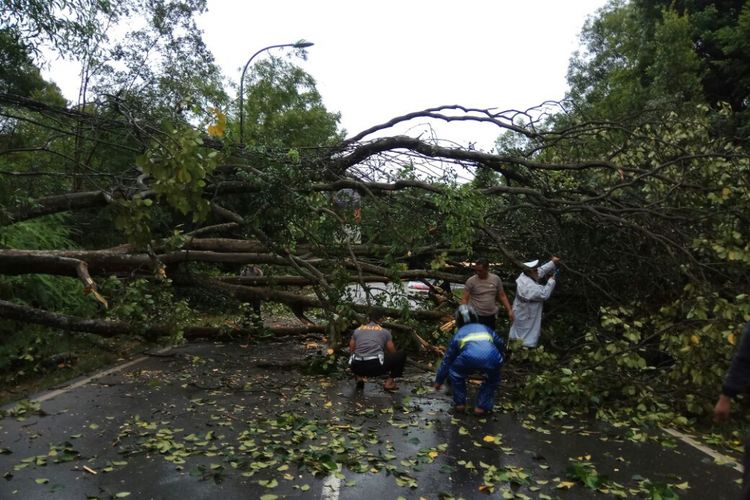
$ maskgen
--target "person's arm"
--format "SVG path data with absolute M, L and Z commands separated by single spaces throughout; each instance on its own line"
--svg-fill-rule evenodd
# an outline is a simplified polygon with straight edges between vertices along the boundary
M 493 342 L 493 343 L 502 356 L 505 351 L 505 344 L 501 337 L 494 332 L 490 328 L 490 332 L 492 336 Z
M 353 354 L 355 352 L 356 346 L 356 342 L 354 338 L 354 335 L 351 336 L 349 343 L 349 350 L 350 354 Z
M 728 371 L 718 400 L 714 409 L 714 421 L 721 422 L 728 418 L 731 408 L 731 399 L 740 393 L 746 392 L 750 386 L 750 321 L 744 327 L 739 348 L 732 361 L 729 371 Z
M 396 348 L 394 343 L 393 341 L 389 339 L 386 343 L 385 348 L 386 352 L 390 353 L 394 353 L 396 352 Z
M 503 289 L 501 288 L 498 293 L 498 299 L 503 305 L 507 313 L 510 322 L 514 322 L 514 314 L 511 305 L 507 296 Z
M 556 263 L 559 262 L 559 258 L 553 256 L 553 259 L 539 267 L 538 274 L 539 278 L 541 278 L 553 271 L 556 267 Z
M 556 282 L 556 278 L 553 276 L 548 279 L 547 284 L 543 285 L 534 282 L 530 279 L 521 284 L 517 287 L 517 293 L 524 299 L 528 301 L 538 302 L 545 301 L 550 297 L 554 289 Z
M 720 394 L 719 398 L 714 408 L 714 421 L 718 423 L 722 423 L 728 419 L 731 411 L 731 398 L 724 394 Z
M 471 294 L 473 289 L 473 283 L 472 276 L 466 280 L 464 286 L 463 295 L 460 304 L 469 304 L 471 298 Z
M 435 378 L 434 388 L 439 391 L 446 379 L 451 365 L 460 352 L 460 350 L 456 336 L 454 336 L 451 341 L 442 361 Z
M 393 341 L 391 331 L 386 329 L 383 329 L 384 338 L 381 340 L 384 340 L 383 347 L 384 351 L 390 353 L 396 353 L 396 347 Z

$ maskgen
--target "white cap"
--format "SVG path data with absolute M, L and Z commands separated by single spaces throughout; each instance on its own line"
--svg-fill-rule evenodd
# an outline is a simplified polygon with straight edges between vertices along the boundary
M 534 268 L 539 264 L 539 260 L 537 259 L 532 261 L 526 262 L 523 263 L 524 266 L 530 268 Z

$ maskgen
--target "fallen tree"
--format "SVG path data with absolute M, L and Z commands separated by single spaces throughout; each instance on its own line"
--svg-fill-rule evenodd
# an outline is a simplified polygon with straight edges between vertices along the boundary
M 130 154 L 138 168 L 120 169 L 115 176 L 76 176 L 76 186 L 42 170 L 28 172 L 41 182 L 31 192 L 20 165 L 2 175 L 8 192 L 26 191 L 21 203 L 5 199 L 2 234 L 10 235 L 56 219 L 71 227 L 98 227 L 107 237 L 82 229 L 67 248 L 10 245 L 0 250 L 0 275 L 21 280 L 42 274 L 77 279 L 84 291 L 98 292 L 102 300 L 133 323 L 142 299 L 158 310 L 199 309 L 203 302 L 224 297 L 233 304 L 265 302 L 286 305 L 297 313 L 315 310 L 314 331 L 324 332 L 335 347 L 369 308 L 382 308 L 396 333 L 408 336 L 421 349 L 432 351 L 444 333 L 432 336 L 449 310 L 411 308 L 405 298 L 378 296 L 369 289 L 382 283 L 425 279 L 433 288 L 438 282 L 461 283 L 469 276 L 471 259 L 487 255 L 512 292 L 512 280 L 528 259 L 558 254 L 563 258 L 563 275 L 555 298 L 546 310 L 556 319 L 545 338 L 571 366 L 588 359 L 587 377 L 606 369 L 637 381 L 645 376 L 651 359 L 669 359 L 674 367 L 663 371 L 664 377 L 693 377 L 693 387 L 707 383 L 688 367 L 705 364 L 710 352 L 686 349 L 695 338 L 728 356 L 729 335 L 748 304 L 743 296 L 750 257 L 750 224 L 746 215 L 748 158 L 744 151 L 710 137 L 708 118 L 698 113 L 677 118 L 653 111 L 623 123 L 577 121 L 558 128 L 534 110 L 521 114 L 445 106 L 405 115 L 357 135 L 317 148 L 238 147 L 230 138 L 207 137 L 183 123 L 164 132 L 153 127 L 139 154 Z M 497 152 L 483 152 L 405 136 L 370 138 L 414 118 L 494 124 L 505 141 Z M 40 307 L 28 315 L 56 328 L 87 327 L 98 332 L 130 332 L 125 321 L 100 323 L 104 310 L 93 311 L 92 318 L 62 319 L 73 315 Z M 678 331 L 667 327 L 685 314 L 704 315 L 708 320 Z M 336 205 L 340 190 L 358 194 L 360 206 Z M 24 308 L 23 287 L 3 296 L 4 302 Z M 187 323 L 182 327 L 186 336 L 222 333 Z M 143 283 L 174 289 L 159 303 Z M 239 269 L 248 264 L 262 267 L 264 276 L 239 277 Z M 2 317 L 22 322 L 24 315 L 6 304 Z M 148 314 L 153 334 L 164 332 L 153 311 Z M 106 147 L 91 136 L 92 151 L 105 156 Z M 356 301 L 346 292 L 354 287 L 364 291 Z M 90 166 L 103 174 L 104 156 Z M 119 121 L 125 136 L 133 120 Z M 115 294 L 108 283 L 114 279 L 122 284 Z M 531 382 L 526 388 L 538 391 L 545 385 Z M 619 391 L 606 384 L 598 392 Z
M 696 145 L 690 150 L 670 138 L 700 122 L 699 117 L 679 123 L 660 122 L 657 114 L 630 125 L 602 122 L 577 124 L 566 129 L 545 129 L 541 122 L 518 123 L 516 112 L 493 113 L 459 106 L 443 106 L 405 115 L 341 141 L 332 147 L 307 151 L 296 157 L 283 150 L 238 148 L 207 137 L 180 146 L 155 128 L 149 129 L 158 151 L 151 153 L 151 170 L 141 167 L 102 190 L 54 193 L 66 183 L 48 186 L 52 193 L 4 207 L 8 227 L 63 212 L 73 214 L 104 208 L 93 217 L 114 218 L 131 242 L 100 250 L 0 249 L 0 273 L 10 276 L 40 273 L 78 277 L 86 287 L 94 288 L 92 276 L 170 276 L 193 264 L 222 266 L 263 265 L 274 269 L 273 275 L 248 280 L 231 274 L 215 277 L 226 284 L 253 285 L 257 289 L 240 295 L 274 300 L 291 296 L 256 290 L 291 286 L 314 288 L 317 300 L 293 299 L 299 303 L 331 309 L 345 283 L 367 283 L 426 278 L 461 283 L 470 272 L 459 264 L 478 254 L 487 254 L 511 276 L 527 257 L 563 253 L 573 287 L 586 291 L 584 301 L 593 311 L 603 303 L 630 299 L 620 283 L 628 278 L 626 269 L 638 265 L 637 285 L 670 297 L 670 288 L 651 278 L 662 269 L 675 269 L 671 281 L 720 280 L 726 271 L 701 255 L 705 248 L 690 247 L 717 224 L 714 209 L 698 201 L 723 192 L 701 170 L 706 163 L 744 166 L 744 154 Z M 492 123 L 502 133 L 517 135 L 523 147 L 491 153 L 440 145 L 405 136 L 367 139 L 407 120 L 427 119 Z M 356 190 L 365 201 L 364 217 L 359 226 L 367 240 L 363 245 L 340 239 L 341 229 L 354 223 L 351 213 L 332 206 L 327 195 L 342 189 Z M 96 114 L 69 113 L 25 99 L 0 94 L 0 102 L 19 110 L 63 116 L 73 124 L 82 119 L 95 122 Z M 199 156 L 225 148 L 201 176 L 185 177 L 173 159 L 178 154 Z M 571 162 L 570 146 L 594 137 L 612 137 L 612 151 L 602 151 L 598 159 L 580 156 Z M 498 174 L 486 184 L 445 182 L 445 174 L 469 172 Z M 441 172 L 398 179 L 398 169 L 410 165 Z M 155 227 L 152 220 L 167 215 L 185 230 Z M 48 172 L 5 172 L 11 181 L 23 173 L 43 179 Z M 108 128 L 119 126 L 127 133 L 129 122 L 109 119 Z M 180 214 L 203 214 L 186 225 Z M 605 245 L 610 259 L 592 259 Z M 734 209 L 722 216 L 746 222 Z M 164 164 L 171 169 L 163 179 L 157 168 Z M 214 231 L 231 237 L 200 238 Z M 169 180 L 183 175 L 181 183 L 171 184 Z M 622 144 L 639 140 L 630 150 Z

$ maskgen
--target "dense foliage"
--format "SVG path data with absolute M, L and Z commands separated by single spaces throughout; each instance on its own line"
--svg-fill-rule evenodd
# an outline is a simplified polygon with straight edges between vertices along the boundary
M 579 332 L 564 355 L 545 358 L 551 366 L 561 362 L 569 368 L 533 377 L 528 389 L 533 400 L 548 399 L 557 409 L 570 405 L 606 411 L 616 401 L 635 414 L 668 416 L 672 410 L 696 415 L 708 410 L 716 393 L 744 322 L 750 319 L 747 270 L 750 263 L 750 226 L 748 218 L 748 169 L 746 133 L 748 95 L 747 78 L 748 52 L 738 50 L 746 41 L 749 2 L 612 2 L 585 25 L 582 36 L 583 50 L 572 59 L 569 74 L 571 89 L 566 113 L 552 118 L 551 130 L 571 130 L 597 120 L 614 121 L 557 155 L 558 161 L 606 161 L 614 167 L 609 175 L 620 178 L 617 210 L 600 214 L 618 225 L 591 223 L 590 214 L 576 217 L 575 241 L 568 251 L 599 262 L 587 276 L 606 276 L 609 299 L 600 304 L 599 323 Z M 592 175 L 588 180 L 592 195 L 600 193 L 604 178 Z M 642 177 L 645 172 L 657 174 L 648 182 Z

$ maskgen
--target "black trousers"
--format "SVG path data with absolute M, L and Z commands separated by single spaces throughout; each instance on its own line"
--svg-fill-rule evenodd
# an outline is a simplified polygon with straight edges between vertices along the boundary
M 378 376 L 387 373 L 393 378 L 399 377 L 403 375 L 406 359 L 406 353 L 402 351 L 398 351 L 394 353 L 385 353 L 384 357 L 384 361 L 382 365 L 378 359 L 363 361 L 353 360 L 350 366 L 353 373 L 359 376 Z
M 495 315 L 485 316 L 478 315 L 478 317 L 479 323 L 485 325 L 494 331 L 496 331 L 496 317 Z

